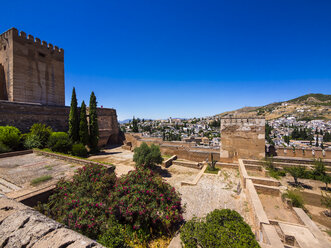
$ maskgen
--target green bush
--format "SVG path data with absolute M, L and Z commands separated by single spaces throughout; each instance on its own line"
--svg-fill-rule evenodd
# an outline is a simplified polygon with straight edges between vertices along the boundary
M 119 224 L 117 220 L 113 217 L 112 217 L 108 220 L 107 224 L 107 228 L 105 232 L 101 235 L 99 237 L 97 241 L 101 244 L 109 248 L 123 248 L 128 247 L 126 244 L 125 237 L 126 239 L 125 229 L 123 225 Z
M 254 235 L 249 226 L 237 212 L 233 210 L 225 209 L 220 210 L 216 209 L 207 215 L 206 218 L 198 219 L 195 218 L 185 223 L 181 230 L 181 239 L 186 248 L 204 247 L 208 248 L 221 247 L 259 247 Z
M 153 144 L 149 147 L 144 141 L 140 146 L 134 149 L 134 153 L 133 160 L 136 164 L 137 169 L 138 168 L 150 168 L 150 169 L 154 168 L 156 164 L 161 164 L 163 160 L 159 147 Z
M 74 144 L 72 147 L 72 155 L 80 157 L 86 157 L 88 156 L 88 152 L 84 145 L 80 143 L 78 144 Z
M 264 162 L 264 166 L 266 167 L 269 176 L 275 178 L 275 179 L 279 179 L 281 177 L 287 176 L 286 175 L 285 171 L 279 169 L 275 166 L 273 162 L 273 158 L 271 157 L 266 157 Z
M 12 151 L 11 150 L 11 149 L 0 141 L 0 153 L 4 153 Z
M 70 152 L 71 150 L 72 145 L 69 137 L 67 133 L 63 132 L 53 132 L 49 138 L 49 140 L 48 145 L 51 150 L 57 152 L 66 153 L 66 154 Z
M 287 190 L 287 192 L 283 194 L 283 197 L 287 198 L 291 200 L 293 208 L 294 207 L 303 208 L 304 210 L 304 201 L 302 197 L 297 190 Z
M 37 135 L 36 135 L 29 133 L 29 134 L 25 136 L 23 144 L 26 149 L 41 148 L 43 147 L 42 142 L 41 144 L 40 140 Z
M 6 146 L 12 150 L 14 150 L 18 148 L 20 144 L 20 132 L 16 127 L 10 126 L 0 126 L 0 142 L 1 142 Z
M 29 135 L 31 135 L 35 136 L 41 145 L 42 146 L 37 148 L 39 148 L 47 146 L 48 140 L 53 131 L 51 127 L 44 125 L 46 124 L 36 123 L 35 125 L 34 123 L 30 129 L 30 131 Z

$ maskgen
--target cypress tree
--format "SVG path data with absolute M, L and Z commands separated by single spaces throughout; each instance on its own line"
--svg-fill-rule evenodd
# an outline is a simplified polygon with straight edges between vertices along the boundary
M 99 130 L 98 125 L 97 108 L 97 104 L 96 97 L 93 91 L 92 92 L 90 97 L 89 114 L 89 132 L 90 130 L 89 141 L 90 147 L 92 152 L 94 152 L 98 151 Z
M 79 130 L 79 134 L 80 142 L 85 145 L 87 145 L 89 141 L 88 125 L 87 121 L 86 110 L 86 106 L 84 100 L 81 105 L 80 112 L 80 117 Z
M 77 100 L 76 95 L 75 88 L 73 88 L 72 94 L 70 111 L 69 118 L 69 131 L 68 131 L 70 139 L 74 143 L 78 141 L 79 141 L 79 119 L 77 105 Z

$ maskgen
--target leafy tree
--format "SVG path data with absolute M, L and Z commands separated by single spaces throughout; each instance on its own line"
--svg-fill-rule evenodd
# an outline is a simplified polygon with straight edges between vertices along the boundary
M 186 248 L 193 248 L 202 247 L 206 248 L 223 247 L 243 247 L 241 248 L 250 247 L 259 247 L 254 235 L 249 226 L 237 212 L 233 210 L 225 209 L 220 210 L 216 209 L 207 215 L 206 218 L 199 219 L 195 218 L 185 223 L 181 230 L 181 239 Z
M 331 194 L 329 193 L 324 193 L 322 192 L 321 204 L 328 208 L 328 215 L 331 216 Z
M 93 91 L 92 92 L 90 97 L 89 114 L 89 129 L 90 133 L 89 138 L 89 144 L 92 152 L 96 152 L 98 151 L 99 131 L 98 125 L 97 108 L 97 104 L 96 97 Z
M 138 120 L 133 117 L 131 129 L 132 129 L 132 132 L 138 133 L 139 131 L 138 124 Z
M 211 152 L 211 161 L 208 165 L 208 169 L 212 171 L 215 171 L 216 169 L 216 165 L 217 161 L 213 159 L 213 155 Z
M 319 146 L 318 139 L 319 138 L 317 134 L 315 146 L 318 147 Z
M 326 131 L 323 136 L 323 141 L 326 142 L 330 142 L 331 140 L 331 134 L 327 131 Z
M 159 146 L 153 144 L 149 147 L 144 141 L 140 146 L 134 149 L 134 153 L 133 160 L 136 164 L 137 169 L 138 168 L 142 167 L 147 168 L 154 168 L 156 164 L 161 164 L 163 160 L 159 147 Z
M 86 112 L 86 106 L 84 100 L 81 105 L 80 112 L 80 117 L 79 130 L 79 134 L 80 142 L 85 145 L 87 145 L 89 140 L 88 126 Z
M 79 122 L 77 104 L 77 100 L 76 95 L 75 88 L 73 88 L 72 94 L 70 111 L 69 116 L 69 131 L 68 131 L 70 139 L 71 139 L 72 143 L 79 141 Z
M 326 186 L 325 188 L 327 192 L 328 190 L 328 184 L 330 184 L 331 182 L 331 176 L 330 176 L 327 174 L 323 175 L 322 174 L 319 178 L 319 180 L 323 182 L 323 184 L 324 182 Z
M 287 172 L 293 177 L 295 185 L 298 185 L 298 178 L 302 178 L 305 177 L 306 173 L 306 168 L 303 166 L 289 166 L 291 167 L 286 167 L 285 170 Z
M 313 163 L 314 163 L 314 167 L 312 173 L 314 179 L 317 179 L 321 177 L 322 176 L 326 175 L 326 169 L 324 164 L 322 160 L 323 159 L 318 159 L 320 160 L 315 159 Z
M 289 144 L 290 140 L 290 137 L 288 136 L 283 136 L 284 142 L 288 144 Z

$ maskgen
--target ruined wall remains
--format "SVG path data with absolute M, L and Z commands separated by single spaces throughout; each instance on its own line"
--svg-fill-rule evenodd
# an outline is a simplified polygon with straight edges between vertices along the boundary
M 4 101 L 0 101 L 0 126 L 11 125 L 19 128 L 23 132 L 28 132 L 31 126 L 36 123 L 42 123 L 52 127 L 54 131 L 68 131 L 68 122 L 70 107 L 62 106 L 50 106 L 38 104 L 31 104 L 14 102 Z M 97 109 L 99 130 L 100 135 L 99 144 L 101 146 L 108 144 L 119 144 L 119 131 L 116 111 L 115 109 L 99 108 Z
M 40 40 L 39 38 L 35 38 L 31 35 L 27 35 L 22 31 L 19 33 L 17 29 L 13 28 L 0 35 L 0 100 L 4 100 L 20 102 L 37 103 L 48 105 L 58 105 L 65 106 L 64 63 L 64 50 Z
M 138 147 L 144 142 L 149 145 L 155 144 L 160 146 L 160 150 L 162 154 L 171 156 L 173 155 L 177 155 L 179 159 L 184 159 L 197 162 L 201 162 L 206 161 L 207 158 L 210 162 L 211 157 L 211 153 L 213 156 L 213 160 L 220 161 L 219 153 L 219 149 L 213 149 L 205 147 L 194 147 L 193 144 L 187 142 L 173 141 L 163 141 L 159 138 L 152 138 L 144 139 L 140 133 L 125 133 L 125 143 L 130 143 L 130 149 L 132 150 L 136 147 Z M 129 147 L 124 147 L 128 149 Z
M 220 159 L 229 162 L 238 160 L 238 158 L 243 158 L 260 159 L 265 156 L 265 118 L 233 118 L 221 118 L 221 125 L 220 130 L 221 134 L 221 138 Z

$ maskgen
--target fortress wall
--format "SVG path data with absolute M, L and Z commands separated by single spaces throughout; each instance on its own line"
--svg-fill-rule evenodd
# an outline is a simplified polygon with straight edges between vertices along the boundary
M 68 122 L 70 107 L 62 106 L 48 106 L 39 104 L 23 103 L 4 101 L 0 101 L 0 125 L 11 125 L 16 127 L 23 132 L 28 132 L 31 126 L 36 123 L 42 123 L 52 127 L 54 131 L 68 131 Z M 99 145 L 101 146 L 105 145 L 109 142 L 115 144 L 119 143 L 119 129 L 118 127 L 116 110 L 103 108 L 98 108 L 97 112 L 100 136 Z
M 2 65 L 5 76 L 6 91 L 2 90 L 0 100 L 5 100 L 21 102 L 38 103 L 49 105 L 58 105 L 65 106 L 64 77 L 64 51 L 53 45 L 32 36 L 28 35 L 22 31 L 19 33 L 17 29 L 13 28 L 0 35 L 0 43 L 8 43 L 6 51 L 3 48 L 0 52 L 0 62 Z M 0 81 L 0 87 L 3 88 L 4 83 Z
M 331 159 L 331 150 L 325 150 L 325 154 L 323 156 L 323 153 L 321 149 L 319 148 L 314 149 L 315 155 L 313 155 L 312 150 L 313 149 L 298 149 L 296 148 L 293 153 L 293 149 L 289 148 L 288 149 L 280 148 L 276 148 L 276 152 L 277 156 L 286 157 L 308 158 L 312 159 L 316 158 L 327 159 Z
M 231 159 L 235 162 L 239 158 L 262 159 L 265 155 L 265 118 L 221 118 L 221 125 L 220 129 L 221 135 L 221 142 L 220 155 L 221 159 Z
M 8 100 L 13 101 L 13 97 L 12 99 L 13 93 L 13 40 L 9 38 L 13 35 L 11 30 L 8 31 L 0 35 L 0 100 Z

